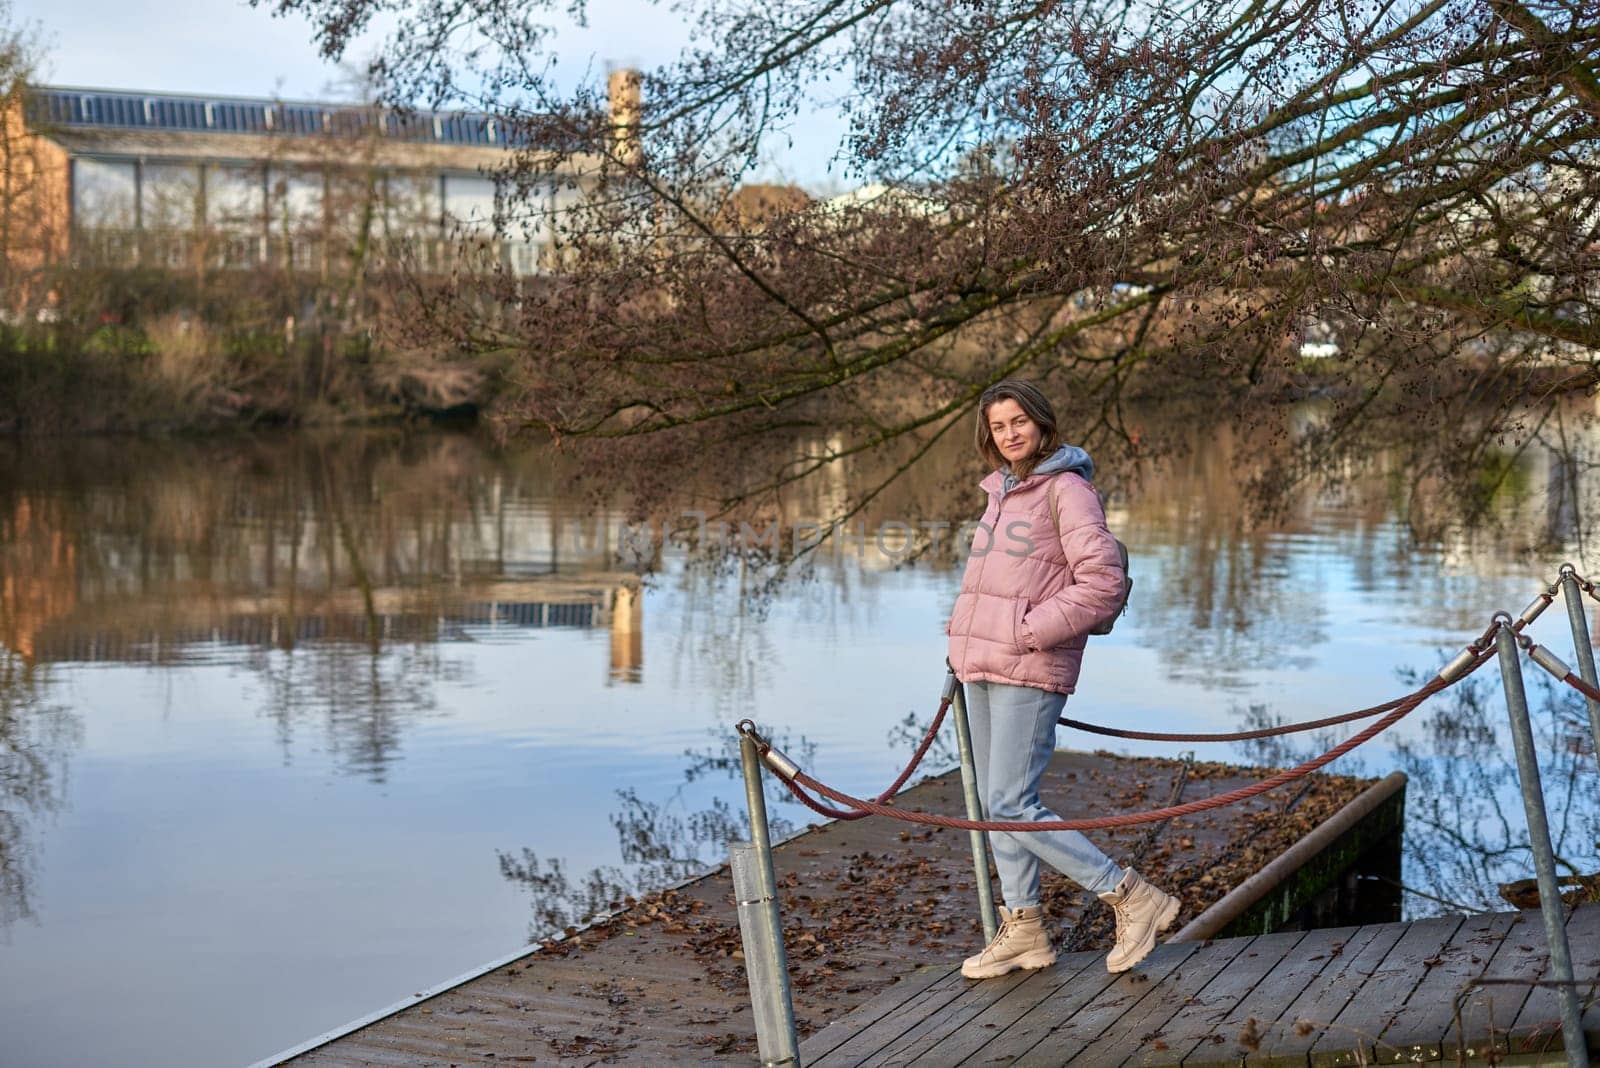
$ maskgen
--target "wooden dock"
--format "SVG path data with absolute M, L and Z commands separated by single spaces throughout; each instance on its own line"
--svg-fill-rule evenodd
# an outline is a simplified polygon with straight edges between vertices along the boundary
M 1557 999 L 1551 988 L 1536 986 L 1549 963 L 1540 913 L 1528 911 L 1163 944 L 1136 970 L 1118 977 L 1106 974 L 1103 953 L 1066 954 L 1050 969 L 970 983 L 952 965 L 928 966 L 804 1042 L 801 1061 L 808 1067 L 977 1064 L 1129 1066 L 1181 1065 L 1323 1066 L 1444 1061 L 1455 1063 L 1564 1063 Z M 1600 1008 L 1592 1004 L 1600 963 L 1600 904 L 1573 910 L 1567 923 L 1590 1050 L 1600 1050 Z
M 641 901 L 602 924 L 411 999 L 261 1062 L 320 1068 L 526 1063 L 574 1065 L 754 1063 L 755 1041 L 731 888 L 726 868 L 677 890 Z M 811 1035 L 888 990 L 904 989 L 907 974 L 918 961 L 957 961 L 981 945 L 967 833 L 933 828 L 909 829 L 888 819 L 816 827 L 775 850 L 800 1034 Z M 1262 795 L 1243 804 L 1176 820 L 1163 828 L 1132 827 L 1090 835 L 1115 856 L 1140 856 L 1141 870 L 1183 895 L 1185 921 L 1214 905 L 1223 894 L 1349 806 L 1367 784 L 1318 775 L 1300 792 Z M 1265 774 L 1262 770 L 1196 764 L 1185 774 L 1180 762 L 1060 751 L 1045 774 L 1044 792 L 1064 812 L 1131 811 L 1234 789 Z M 1048 872 L 1043 891 L 1057 935 L 1103 952 L 1110 939 L 1110 910 Z M 900 803 L 931 811 L 958 812 L 962 803 L 959 779 L 951 773 L 903 792 Z M 775 801 L 773 813 L 792 819 L 806 810 Z

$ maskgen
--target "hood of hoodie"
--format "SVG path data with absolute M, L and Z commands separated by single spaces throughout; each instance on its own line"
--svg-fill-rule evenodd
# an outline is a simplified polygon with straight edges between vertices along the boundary
M 1038 464 L 1029 475 L 1052 475 L 1064 472 L 1076 473 L 1087 481 L 1092 481 L 1094 467 L 1092 459 L 1084 449 L 1073 445 L 1061 445 L 1058 449 Z M 1007 464 L 1000 469 L 1003 478 L 1000 493 L 1001 499 L 1021 481 L 1011 471 Z

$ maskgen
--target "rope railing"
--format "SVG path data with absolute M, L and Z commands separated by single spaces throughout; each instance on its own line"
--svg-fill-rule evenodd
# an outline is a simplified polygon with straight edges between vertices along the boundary
M 1406 699 L 1402 697 L 1367 708 L 1321 719 L 1234 732 L 1207 733 L 1159 732 L 1131 730 L 1089 723 L 1062 716 L 1058 721 L 1060 725 L 1094 734 L 1131 740 L 1177 742 L 1218 742 L 1243 741 L 1325 728 L 1372 717 L 1392 711 Z
M 1557 680 L 1589 699 L 1600 701 L 1600 689 L 1590 685 L 1577 674 L 1562 660 L 1548 649 L 1533 642 L 1524 635 L 1518 634 L 1518 643 L 1524 653 L 1536 664 Z
M 1206 798 L 1151 811 L 1080 819 L 1040 821 L 977 820 L 913 811 L 878 801 L 859 798 L 814 779 L 756 734 L 758 748 L 767 767 L 804 803 L 806 789 L 861 812 L 889 817 L 904 822 L 958 829 L 1025 833 L 1100 829 L 1140 825 L 1190 815 L 1242 801 L 1312 773 L 1379 734 L 1411 712 L 1426 699 L 1474 671 L 1492 655 L 1484 652 L 1456 679 L 1447 680 L 1439 676 L 1403 699 L 1387 716 L 1319 756 L 1247 786 Z
M 1571 576 L 1583 593 L 1600 603 L 1600 588 L 1597 588 L 1596 584 L 1577 572 L 1571 563 L 1562 565 L 1560 572 L 1562 576 Z
M 945 696 L 941 701 L 934 717 L 908 764 L 894 781 L 873 800 L 880 805 L 896 795 L 923 760 L 935 739 L 953 699 Z M 859 808 L 847 810 L 831 807 L 802 792 L 796 791 L 797 798 L 822 816 L 848 821 L 860 820 L 874 813 Z
M 952 701 L 946 696 L 908 764 L 889 787 L 872 798 L 858 797 L 815 779 L 759 734 L 752 720 L 741 721 L 737 730 L 755 741 L 761 759 L 798 801 L 822 816 L 843 820 L 858 820 L 875 814 L 909 823 L 979 831 L 1033 832 L 1104 829 L 1157 822 L 1217 808 L 1252 798 L 1315 772 L 1391 727 L 1430 697 L 1473 673 L 1493 655 L 1495 636 L 1502 627 L 1508 628 L 1533 661 L 1584 696 L 1600 701 L 1600 690 L 1587 684 L 1558 658 L 1522 634 L 1553 602 L 1560 588 L 1559 580 L 1540 592 L 1517 617 L 1497 612 L 1483 633 L 1471 642 L 1430 681 L 1412 693 L 1367 708 L 1328 717 L 1243 731 L 1206 733 L 1135 731 L 1060 717 L 1060 724 L 1092 733 L 1135 740 L 1182 742 L 1233 742 L 1309 731 L 1377 717 L 1383 717 L 1320 755 L 1257 782 L 1207 798 L 1149 811 L 1069 820 L 1033 821 L 981 820 L 908 810 L 890 803 L 929 751 Z M 1594 597 L 1594 586 L 1565 564 L 1561 575 L 1570 575 Z
M 1391 712 L 1408 698 L 1402 697 L 1367 708 L 1330 717 L 1235 732 L 1199 733 L 1141 731 L 1095 724 L 1066 717 L 1059 717 L 1060 725 L 1093 734 L 1130 740 L 1192 743 L 1244 741 L 1310 731 L 1344 724 Z M 1554 583 L 1529 604 L 1511 625 L 1518 632 L 1529 625 L 1552 603 L 1559 586 Z M 1490 628 L 1467 648 L 1482 651 L 1491 640 L 1498 624 L 1491 624 Z
M 798 1051 L 760 769 L 765 765 L 800 802 L 822 815 L 847 821 L 879 815 L 911 824 L 969 830 L 984 937 L 995 938 L 997 927 L 984 832 L 1082 831 L 1161 823 L 1247 800 L 1314 773 L 1398 723 L 1429 698 L 1461 682 L 1495 656 L 1499 659 L 1541 903 L 1552 976 L 1571 984 L 1573 971 L 1520 661 L 1524 655 L 1564 685 L 1585 696 L 1596 751 L 1600 753 L 1600 676 L 1594 662 L 1582 595 L 1600 603 L 1600 589 L 1569 564 L 1562 565 L 1559 576 L 1516 617 L 1497 611 L 1484 631 L 1417 690 L 1388 702 L 1335 716 L 1242 731 L 1206 733 L 1135 731 L 1059 717 L 1060 724 L 1101 735 L 1138 740 L 1180 742 L 1241 741 L 1314 730 L 1379 717 L 1353 735 L 1320 755 L 1248 785 L 1205 798 L 1148 811 L 1090 818 L 1023 821 L 978 819 L 984 810 L 977 794 L 966 709 L 953 668 L 937 712 L 906 767 L 886 790 L 868 800 L 834 788 L 810 775 L 768 741 L 748 718 L 737 725 L 753 843 L 730 843 L 730 862 L 740 903 L 740 925 L 757 1022 L 758 1047 L 766 1064 L 798 1064 Z M 911 810 L 890 803 L 927 754 L 947 714 L 953 707 L 968 817 L 964 818 Z M 1554 601 L 1558 592 L 1564 596 L 1580 668 L 1579 673 L 1523 633 Z M 1561 1004 L 1563 1044 L 1575 1068 L 1588 1068 L 1580 1010 L 1574 989 L 1566 989 Z

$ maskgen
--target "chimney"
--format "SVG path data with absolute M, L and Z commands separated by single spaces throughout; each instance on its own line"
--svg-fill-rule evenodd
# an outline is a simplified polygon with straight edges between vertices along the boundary
M 639 136 L 641 101 L 641 74 L 635 68 L 622 68 L 610 72 L 608 80 L 608 97 L 613 156 L 620 162 L 632 168 L 642 163 L 643 154 Z

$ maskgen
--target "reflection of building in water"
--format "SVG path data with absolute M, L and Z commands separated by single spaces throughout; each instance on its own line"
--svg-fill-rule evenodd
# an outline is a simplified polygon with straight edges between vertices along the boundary
M 0 518 L 0 641 L 27 660 L 34 660 L 34 633 L 48 621 L 71 611 L 77 600 L 76 583 L 56 581 L 57 577 L 75 573 L 78 558 L 75 546 L 56 525 L 40 515 L 32 502 L 25 499 L 16 502 L 9 515 Z
M 643 660 L 643 629 L 642 618 L 643 594 L 638 584 L 617 584 L 612 594 L 610 609 L 610 636 L 611 640 L 610 677 L 615 681 L 638 682 L 642 680 Z
M 385 644 L 484 640 L 547 627 L 611 631 L 611 678 L 638 682 L 642 672 L 642 602 L 635 573 L 614 570 L 605 516 L 562 517 L 529 486 L 492 475 L 449 487 L 458 501 L 420 479 L 378 497 L 364 471 L 313 470 L 318 482 L 292 471 L 273 479 L 151 479 L 79 496 L 16 490 L 0 498 L 0 644 L 29 662 L 112 661 L 175 663 L 216 655 L 201 646 L 288 650 L 309 643 L 359 643 L 376 651 Z
M 119 603 L 37 619 L 28 630 L 7 626 L 6 643 L 33 662 L 183 662 L 198 646 L 215 645 L 286 649 L 313 642 L 429 642 L 483 639 L 497 631 L 610 627 L 612 634 L 611 677 L 635 682 L 640 678 L 642 612 L 636 579 L 628 575 L 596 573 L 498 581 L 449 590 L 373 590 L 370 613 L 359 591 L 349 591 L 298 605 L 293 594 L 170 604 Z M 619 635 L 630 635 L 632 641 L 619 644 Z

